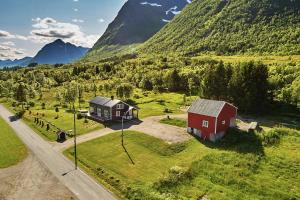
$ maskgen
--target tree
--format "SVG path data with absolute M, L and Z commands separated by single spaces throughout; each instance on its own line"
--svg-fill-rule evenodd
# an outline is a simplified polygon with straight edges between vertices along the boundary
M 175 92 L 180 90 L 180 87 L 181 79 L 179 75 L 177 70 L 175 69 L 173 70 L 172 70 L 166 73 L 165 79 L 166 87 L 167 87 L 169 91 Z
M 117 92 L 117 96 L 121 98 L 129 98 L 131 95 L 133 91 L 133 89 L 132 85 L 127 83 L 122 83 L 124 84 L 119 85 L 116 90 Z
M 209 68 L 207 68 L 207 70 L 200 85 L 200 93 L 202 97 L 210 99 L 221 100 L 226 100 L 228 96 L 228 87 L 229 81 L 231 77 L 231 72 L 230 74 L 231 68 L 229 67 L 225 67 L 222 61 L 216 66 L 212 66 Z
M 98 89 L 96 83 L 95 85 L 95 81 L 94 83 L 93 81 L 92 90 L 94 93 L 94 97 L 98 96 L 97 95 L 97 93 Z
M 248 113 L 260 113 L 266 110 L 269 99 L 268 92 L 269 88 L 268 77 L 268 70 L 267 66 L 261 63 L 248 62 L 246 63 L 242 63 L 237 65 L 234 69 L 232 77 L 229 84 L 230 92 L 230 96 L 235 104 L 242 111 Z
M 17 87 L 14 94 L 14 99 L 20 103 L 21 103 L 22 107 L 23 112 L 24 110 L 24 104 L 23 106 L 24 102 L 28 101 L 27 100 L 27 91 L 26 87 L 24 83 L 19 83 L 17 86 Z
M 58 114 L 59 112 L 59 108 L 57 107 L 55 107 L 55 111 L 57 114 L 56 118 L 59 118 Z

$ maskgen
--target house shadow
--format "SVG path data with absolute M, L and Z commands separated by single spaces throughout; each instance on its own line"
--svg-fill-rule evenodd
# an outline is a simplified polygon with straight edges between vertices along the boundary
M 230 151 L 234 151 L 241 154 L 245 154 L 249 153 L 254 154 L 260 156 L 264 156 L 265 154 L 262 142 L 258 135 L 253 132 L 248 132 L 242 131 L 235 129 L 230 129 L 220 141 L 215 142 L 215 143 L 208 140 L 204 140 L 198 137 L 196 137 L 197 140 L 206 146 L 213 149 L 218 149 Z
M 142 124 L 140 123 L 144 122 L 138 119 L 133 119 L 135 120 L 128 120 L 124 121 L 123 125 L 123 129 L 128 129 L 132 126 Z M 118 122 L 109 123 L 111 124 L 107 124 L 105 125 L 113 130 L 117 131 L 122 130 L 122 122 L 120 121 L 116 121 Z

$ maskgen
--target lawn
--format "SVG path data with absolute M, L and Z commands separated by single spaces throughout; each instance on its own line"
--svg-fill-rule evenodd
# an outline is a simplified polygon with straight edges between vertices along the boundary
M 54 110 L 31 110 L 31 115 L 29 111 L 26 111 L 25 116 L 24 114 L 23 120 L 38 133 L 45 138 L 51 141 L 55 141 L 56 139 L 56 133 L 58 129 L 56 127 L 66 131 L 72 131 L 73 129 L 73 114 L 64 110 L 61 109 L 57 114 Z M 89 120 L 87 120 L 87 124 L 84 119 L 77 119 L 76 117 L 76 124 L 77 134 L 80 135 L 91 132 L 91 131 L 103 128 L 104 127 L 102 124 Z M 34 117 L 38 117 L 44 121 L 44 126 L 41 125 L 34 122 Z M 48 122 L 56 126 L 57 127 L 51 126 L 50 125 L 50 130 L 46 131 L 46 125 Z M 60 117 L 56 118 L 58 116 L 57 115 Z
M 184 112 L 183 110 L 185 106 L 190 104 L 190 103 L 198 97 L 195 96 L 190 97 L 192 98 L 186 97 L 186 103 L 184 103 L 184 96 L 183 94 L 175 93 L 161 93 L 157 94 L 152 92 L 143 92 L 139 90 L 136 90 L 134 97 L 132 98 L 135 104 L 140 108 L 139 117 L 143 118 L 151 116 L 158 116 L 168 114 L 180 114 Z
M 0 117 L 0 125 L 1 129 L 0 136 L 0 169 L 8 167 L 16 164 L 24 159 L 27 155 L 27 150 L 23 143 L 21 141 L 16 135 L 15 133 L 7 123 Z
M 235 132 L 228 134 L 222 142 L 215 144 L 207 142 L 201 142 L 196 139 L 180 144 L 169 145 L 162 141 L 142 133 L 130 131 L 125 131 L 125 144 L 128 155 L 121 146 L 119 131 L 115 133 L 78 145 L 80 166 L 89 173 L 123 199 L 199 199 L 204 196 L 210 199 L 300 199 L 300 133 L 289 129 L 276 129 L 280 138 L 274 137 L 274 134 L 244 133 Z M 65 151 L 66 155 L 71 158 L 73 154 L 73 148 Z M 273 137 L 278 139 L 271 141 Z
M 165 119 L 161 119 L 160 122 L 161 123 L 167 124 L 180 127 L 186 128 L 187 126 L 187 121 L 182 119 L 172 118 L 163 118 Z

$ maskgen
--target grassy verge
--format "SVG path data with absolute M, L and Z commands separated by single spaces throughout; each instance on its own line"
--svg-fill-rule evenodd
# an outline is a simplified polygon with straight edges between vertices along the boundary
M 186 120 L 173 118 L 163 118 L 165 119 L 161 119 L 160 122 L 161 123 L 162 123 L 166 124 L 180 127 L 185 128 L 187 127 L 187 123 Z
M 119 131 L 115 133 L 78 145 L 80 165 L 90 174 L 110 188 L 123 199 L 201 199 L 204 195 L 211 199 L 300 199 L 300 154 L 300 133 L 289 129 L 272 129 L 271 133 L 251 133 L 237 132 L 229 133 L 222 142 L 215 144 L 199 141 L 195 139 L 182 144 L 169 145 L 160 140 L 138 132 L 125 131 L 125 143 L 126 151 L 121 147 Z M 71 158 L 74 150 L 68 149 L 64 153 Z
M 63 130 L 68 131 L 73 130 L 73 114 L 65 111 L 61 111 L 57 113 L 53 110 L 31 110 L 31 113 L 28 111 L 24 114 L 23 119 L 27 124 L 43 137 L 48 140 L 53 141 L 57 140 L 56 139 L 56 133 L 58 129 L 55 127 L 57 127 Z M 85 121 L 84 119 L 76 119 L 76 122 L 77 134 L 80 135 L 99 129 L 105 127 L 101 124 L 90 120 Z M 44 121 L 44 127 L 40 124 L 35 122 L 33 118 L 38 117 Z M 50 130 L 47 130 L 47 123 L 52 124 L 56 126 L 50 126 Z M 57 119 L 57 115 L 59 116 Z
M 24 159 L 27 155 L 27 150 L 23 143 L 21 141 L 15 134 L 14 132 L 8 124 L 0 117 L 0 125 L 1 129 L 0 134 L 0 168 L 5 168 L 13 165 L 16 164 Z

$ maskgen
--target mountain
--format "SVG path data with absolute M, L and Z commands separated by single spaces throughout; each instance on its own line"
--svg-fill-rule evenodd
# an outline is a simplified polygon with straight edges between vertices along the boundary
M 167 25 L 141 47 L 140 52 L 145 53 L 157 52 L 156 53 L 174 52 L 187 55 L 192 55 L 204 53 L 227 54 L 272 54 L 281 55 L 300 54 L 300 0 L 199 0 L 195 0 L 189 5 Z
M 130 51 L 134 50 L 137 45 L 144 42 L 151 37 L 156 33 L 165 25 L 189 3 L 192 2 L 189 0 L 128 0 L 123 6 L 114 20 L 109 25 L 106 31 L 96 43 L 88 55 L 93 56 L 108 57 L 116 53 L 124 51 Z
M 70 63 L 81 58 L 83 56 L 84 56 L 89 49 L 80 46 L 76 46 L 70 43 L 66 43 L 59 39 L 55 40 L 55 41 L 44 46 L 31 61 L 31 63 L 46 64 L 57 64 L 57 63 L 61 64 Z
M 30 62 L 32 58 L 33 57 L 25 57 L 21 59 L 9 60 L 0 60 L 0 68 L 7 67 L 22 66 L 27 66 Z

